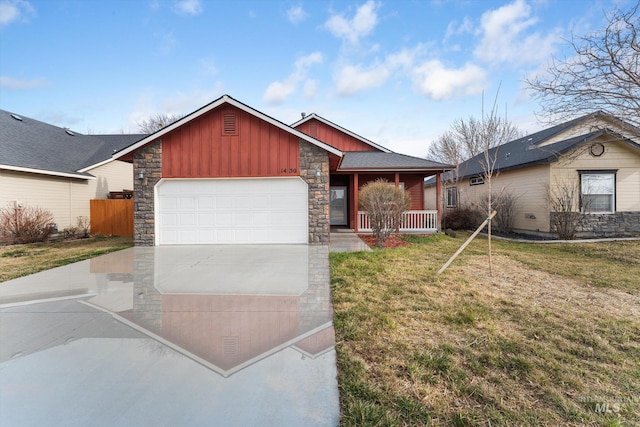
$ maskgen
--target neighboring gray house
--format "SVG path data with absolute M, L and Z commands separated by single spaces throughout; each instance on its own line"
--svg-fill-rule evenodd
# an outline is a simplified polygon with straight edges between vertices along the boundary
M 133 188 L 132 164 L 112 159 L 112 153 L 146 136 L 121 134 L 111 135 L 85 135 L 0 109 L 0 207 L 25 205 L 45 208 L 51 211 L 59 230 L 76 224 L 79 216 L 89 217 L 89 199 L 106 199 L 109 192 Z

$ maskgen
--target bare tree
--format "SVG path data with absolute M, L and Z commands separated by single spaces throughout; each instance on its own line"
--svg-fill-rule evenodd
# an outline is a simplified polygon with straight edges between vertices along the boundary
M 483 104 L 482 114 L 480 118 L 458 119 L 453 123 L 450 130 L 441 136 L 431 148 L 432 156 L 443 156 L 452 155 L 459 156 L 450 158 L 439 157 L 457 166 L 452 181 L 456 183 L 460 175 L 459 165 L 463 160 L 477 161 L 480 165 L 487 192 L 485 203 L 486 210 L 482 209 L 487 218 L 491 216 L 493 209 L 494 196 L 492 186 L 492 179 L 495 175 L 498 156 L 499 146 L 522 136 L 522 132 L 504 116 L 499 116 L 497 106 L 497 95 L 490 113 L 485 113 Z M 488 247 L 490 272 L 492 272 L 491 229 L 491 221 L 488 221 Z
M 502 117 L 498 115 L 497 104 L 497 95 L 491 110 L 487 115 L 483 110 L 482 119 L 478 122 L 478 126 L 475 130 L 475 139 L 482 152 L 476 156 L 476 157 L 482 169 L 482 174 L 486 187 L 487 192 L 486 211 L 487 218 L 489 219 L 494 210 L 493 205 L 494 199 L 492 179 L 497 172 L 496 168 L 500 146 L 514 139 L 514 132 L 517 132 L 517 128 L 509 122 L 506 116 Z M 490 275 L 493 271 L 492 256 L 492 221 L 488 220 L 487 230 L 488 236 L 488 258 Z
M 149 118 L 137 123 L 140 131 L 144 133 L 153 133 L 174 122 L 184 117 L 184 115 L 178 115 L 159 113 L 154 115 Z
M 474 157 L 481 153 L 489 143 L 489 148 L 494 148 L 497 144 L 501 144 L 516 139 L 524 135 L 517 126 L 506 120 L 501 120 L 501 132 L 504 133 L 504 138 L 492 138 L 486 139 L 484 134 L 485 128 L 491 123 L 486 123 L 485 117 L 478 119 L 472 116 L 467 119 L 460 118 L 455 120 L 451 125 L 451 129 L 447 131 L 430 145 L 428 157 L 434 160 L 455 165 Z
M 607 24 L 605 29 L 582 36 L 573 36 L 569 43 L 573 55 L 563 59 L 553 58 L 548 67 L 547 74 L 524 80 L 533 92 L 542 105 L 541 114 L 546 122 L 553 123 L 564 121 L 570 118 L 597 110 L 601 110 L 618 117 L 636 126 L 640 125 L 640 34 L 640 18 L 637 13 L 640 2 L 626 11 L 617 9 L 605 14 Z

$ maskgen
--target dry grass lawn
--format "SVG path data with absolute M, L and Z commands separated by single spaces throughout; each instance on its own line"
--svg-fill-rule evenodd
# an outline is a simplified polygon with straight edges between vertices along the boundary
M 6 246 L 0 246 L 0 282 L 75 262 L 94 257 L 99 255 L 133 246 L 133 239 L 129 237 L 97 237 L 92 238 L 63 241 L 52 243 L 41 243 Z
M 438 278 L 434 274 L 467 237 L 432 236 L 410 238 L 412 246 L 353 254 L 332 254 L 332 280 L 341 400 L 342 425 L 414 426 L 418 425 L 465 426 L 519 426 L 542 425 L 567 426 L 623 426 L 640 424 L 640 242 L 603 243 L 580 245 L 536 245 L 494 241 L 494 275 L 488 275 L 485 238 L 480 238 Z

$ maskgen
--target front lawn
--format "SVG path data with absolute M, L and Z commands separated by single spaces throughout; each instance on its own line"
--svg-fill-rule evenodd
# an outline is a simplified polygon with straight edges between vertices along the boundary
M 342 419 L 343 426 L 416 426 L 420 425 L 463 426 L 513 426 L 517 425 L 612 426 L 639 425 L 640 416 L 640 242 L 536 245 L 494 240 L 494 275 L 489 276 L 486 255 L 486 238 L 480 237 L 439 277 L 434 274 L 468 236 L 454 238 L 438 235 L 430 237 L 410 237 L 411 246 L 377 250 L 371 253 L 331 254 L 331 267 Z
M 107 237 L 95 236 L 89 238 L 63 241 L 51 243 L 40 243 L 6 246 L 0 246 L 0 282 L 16 278 L 101 255 L 110 252 L 133 246 L 133 237 Z

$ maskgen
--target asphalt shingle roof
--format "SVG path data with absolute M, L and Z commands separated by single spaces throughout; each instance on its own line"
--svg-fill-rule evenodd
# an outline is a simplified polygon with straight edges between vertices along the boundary
M 352 170 L 380 170 L 384 169 L 395 170 L 393 169 L 404 170 L 408 169 L 417 170 L 439 170 L 451 168 L 452 166 L 433 161 L 411 156 L 395 153 L 373 152 L 346 152 L 337 170 L 345 171 Z
M 0 165 L 4 165 L 59 173 L 79 175 L 90 177 L 90 174 L 77 171 L 110 159 L 113 152 L 118 150 L 142 138 L 145 135 L 85 135 L 3 110 L 0 110 Z
M 540 146 L 544 142 L 564 131 L 596 116 L 605 116 L 617 121 L 622 125 L 629 125 L 603 112 L 595 112 L 517 139 L 489 150 L 489 158 L 493 159 L 497 155 L 493 171 L 497 172 L 520 168 L 542 163 L 547 163 L 557 160 L 559 156 L 580 145 L 588 142 L 606 133 L 613 133 L 606 129 L 600 129 L 551 144 Z M 459 169 L 459 180 L 480 175 L 484 172 L 481 164 L 484 160 L 484 154 L 482 153 L 460 164 Z M 442 176 L 443 181 L 452 180 L 454 171 L 449 171 Z M 633 141 L 626 141 L 638 146 Z M 624 139 L 619 135 L 615 134 L 620 138 Z

